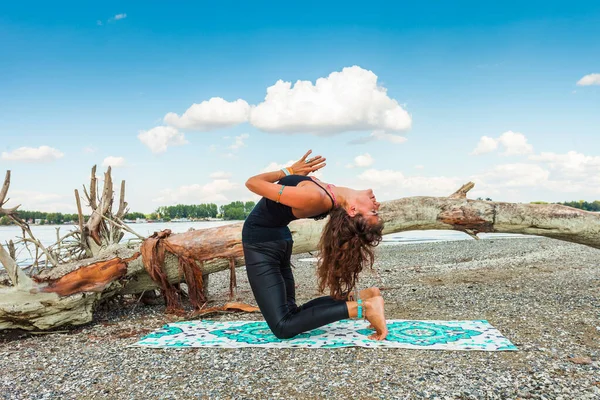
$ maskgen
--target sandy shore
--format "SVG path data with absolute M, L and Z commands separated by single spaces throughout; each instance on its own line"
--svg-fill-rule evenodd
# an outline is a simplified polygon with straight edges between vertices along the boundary
M 164 314 L 164 307 L 138 305 L 132 300 L 121 306 L 99 311 L 93 324 L 66 332 L 22 337 L 0 336 L 0 399 L 56 399 L 109 398 L 119 399 L 250 398 L 308 398 L 347 399 L 402 398 L 455 399 L 600 399 L 600 250 L 543 238 L 527 238 L 380 246 L 377 250 L 376 273 L 365 274 L 361 286 L 383 286 L 388 319 L 486 319 L 520 348 L 518 352 L 464 352 L 350 348 L 331 350 L 291 349 L 199 349 L 169 350 L 128 347 L 146 333 L 176 319 Z M 294 256 L 299 303 L 315 296 L 314 262 L 298 261 L 311 255 Z M 228 273 L 220 273 L 211 278 L 211 295 L 216 305 L 227 301 Z M 239 301 L 253 302 L 243 270 L 238 269 Z M 214 319 L 251 320 L 262 319 L 260 314 L 235 313 L 209 317 Z

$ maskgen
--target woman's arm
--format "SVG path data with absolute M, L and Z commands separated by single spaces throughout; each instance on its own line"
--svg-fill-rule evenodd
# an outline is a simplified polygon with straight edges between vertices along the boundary
M 293 208 L 299 208 L 301 209 L 310 208 L 320 201 L 322 197 L 312 186 L 296 187 L 287 186 L 281 191 L 282 185 L 274 183 L 284 177 L 285 173 L 281 170 L 259 174 L 250 178 L 246 181 L 246 187 L 253 192 L 259 195 L 274 201 L 278 201 Z M 292 165 L 292 169 L 294 174 L 307 176 L 310 172 L 318 170 L 325 166 L 325 158 L 318 156 L 314 157 L 307 162 L 306 158 L 313 151 L 309 150 L 301 159 Z

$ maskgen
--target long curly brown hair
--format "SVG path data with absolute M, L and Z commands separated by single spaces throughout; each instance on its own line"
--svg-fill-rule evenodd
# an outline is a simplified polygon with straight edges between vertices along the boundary
M 333 298 L 346 300 L 351 290 L 355 287 L 358 276 L 365 266 L 372 268 L 374 261 L 374 253 L 373 248 L 379 244 L 382 238 L 383 222 L 374 225 L 368 223 L 366 219 L 359 214 L 351 218 L 343 207 L 338 206 L 329 213 L 329 219 L 322 232 L 319 244 L 320 253 L 318 263 L 317 272 L 320 292 L 325 292 L 325 288 L 329 288 L 330 294 Z

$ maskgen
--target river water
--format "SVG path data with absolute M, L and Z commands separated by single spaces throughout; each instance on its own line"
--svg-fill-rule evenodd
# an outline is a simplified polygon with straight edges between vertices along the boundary
M 387 245 L 432 242 L 463 240 L 475 240 L 469 236 L 461 232 L 445 230 L 428 230 L 426 231 L 410 231 L 385 235 L 382 244 Z M 135 223 L 127 225 L 133 230 L 144 237 L 150 236 L 154 232 L 169 229 L 175 233 L 182 233 L 187 231 L 191 228 L 196 229 L 205 229 L 239 222 L 241 221 L 197 221 L 195 222 L 181 222 Z M 36 238 L 44 245 L 49 246 L 57 241 L 57 227 L 61 236 L 66 234 L 75 227 L 71 225 L 31 225 L 31 229 Z M 0 242 L 3 246 L 10 240 L 16 241 L 21 234 L 20 228 L 16 226 L 0 226 Z M 21 246 L 17 246 L 17 260 L 19 264 L 26 265 L 30 260 L 29 253 Z M 479 234 L 480 239 L 525 237 L 523 235 L 511 234 Z M 125 232 L 124 240 L 136 237 L 130 233 Z

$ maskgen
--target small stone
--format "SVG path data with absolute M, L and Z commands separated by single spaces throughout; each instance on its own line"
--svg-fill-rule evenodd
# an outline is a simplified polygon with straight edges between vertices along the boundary
M 592 361 L 590 357 L 572 357 L 568 360 L 575 364 L 584 365 L 589 365 L 593 362 Z

